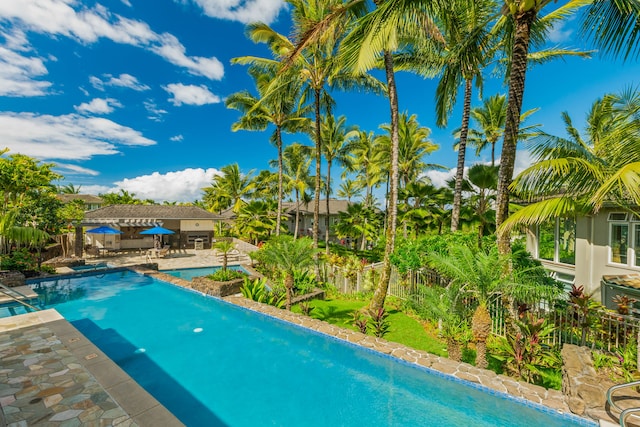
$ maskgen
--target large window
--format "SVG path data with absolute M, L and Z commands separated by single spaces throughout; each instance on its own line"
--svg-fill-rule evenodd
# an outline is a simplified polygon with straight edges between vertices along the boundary
M 627 264 L 628 262 L 627 254 L 628 242 L 628 235 L 629 225 L 626 223 L 610 223 L 610 237 L 611 259 L 611 263 Z
M 542 259 L 566 264 L 575 265 L 576 225 L 575 218 L 560 218 L 541 224 L 538 228 L 538 258 Z

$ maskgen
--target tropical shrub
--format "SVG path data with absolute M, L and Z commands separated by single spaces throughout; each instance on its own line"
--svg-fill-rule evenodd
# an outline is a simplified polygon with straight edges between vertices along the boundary
M 560 360 L 556 352 L 549 346 L 544 343 L 546 338 L 552 334 L 554 326 L 547 323 L 544 318 L 537 318 L 529 313 L 524 313 L 519 320 L 514 321 L 517 330 L 508 333 L 506 337 L 500 337 L 492 342 L 491 354 L 495 358 L 503 362 L 506 369 L 511 375 L 528 382 L 538 382 L 544 368 L 559 368 Z
M 4 270 L 11 270 L 24 271 L 37 269 L 37 261 L 35 255 L 31 253 L 25 248 L 20 248 L 13 251 L 0 257 L 0 268 Z
M 381 338 L 389 331 L 390 323 L 387 318 L 388 314 L 382 306 L 381 308 L 375 311 L 370 313 L 369 323 L 373 332 L 376 337 Z
M 349 322 L 355 327 L 363 334 L 367 334 L 368 330 L 368 321 L 367 319 L 360 310 L 356 310 L 352 312 L 352 317 Z
M 252 280 L 245 276 L 243 287 L 239 288 L 243 296 L 254 301 L 274 306 L 278 308 L 283 308 L 285 305 L 285 295 L 277 293 L 278 292 L 269 291 L 266 286 L 266 279 L 262 278 Z
M 216 271 L 212 274 L 205 277 L 212 280 L 224 282 L 247 277 L 247 274 L 241 271 L 230 269 L 221 269 Z

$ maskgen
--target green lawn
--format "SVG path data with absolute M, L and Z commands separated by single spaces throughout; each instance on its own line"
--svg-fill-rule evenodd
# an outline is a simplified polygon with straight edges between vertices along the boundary
M 403 344 L 409 347 L 441 356 L 447 356 L 446 343 L 429 335 L 419 321 L 395 309 L 390 307 L 388 319 L 390 326 L 388 333 L 383 337 L 387 340 Z M 354 330 L 358 330 L 351 322 L 353 312 L 362 308 L 366 303 L 365 301 L 338 299 L 328 299 L 326 300 L 316 300 L 309 302 L 313 309 L 310 314 L 311 317 L 339 326 Z M 300 313 L 300 308 L 296 305 L 292 310 Z

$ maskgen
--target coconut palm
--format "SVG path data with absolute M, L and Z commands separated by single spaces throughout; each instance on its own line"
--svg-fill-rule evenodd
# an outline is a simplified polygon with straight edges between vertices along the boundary
M 204 193 L 203 200 L 211 211 L 220 211 L 231 207 L 235 213 L 238 213 L 245 202 L 242 198 L 247 198 L 253 190 L 254 186 L 252 181 L 251 172 L 248 174 L 242 174 L 237 163 L 224 166 L 220 169 L 222 175 L 216 175 L 213 179 L 212 186 L 203 188 Z
M 269 125 L 273 125 L 275 129 L 270 139 L 278 149 L 278 204 L 276 224 L 276 235 L 280 232 L 283 193 L 282 186 L 282 153 L 283 147 L 282 132 L 294 133 L 304 131 L 308 131 L 310 123 L 308 118 L 303 116 L 308 113 L 300 104 L 300 99 L 302 95 L 301 86 L 297 79 L 289 79 L 279 90 L 269 97 L 264 97 L 276 76 L 276 68 L 272 63 L 270 67 L 262 67 L 254 66 L 249 69 L 249 74 L 254 80 L 259 96 L 255 97 L 247 91 L 243 91 L 232 94 L 225 101 L 227 108 L 233 108 L 243 113 L 240 119 L 231 126 L 233 131 L 243 130 L 258 131 L 264 131 Z
M 339 220 L 336 226 L 336 232 L 339 238 L 343 238 L 347 237 L 352 238 L 354 242 L 359 238 L 361 239 L 360 244 L 360 250 L 364 250 L 368 241 L 373 241 L 376 237 L 379 231 L 380 223 L 379 216 L 373 208 L 361 203 L 353 203 L 347 206 L 347 212 L 339 212 Z
M 376 138 L 373 132 L 366 132 L 361 130 L 355 137 L 348 142 L 346 151 L 349 153 L 345 159 L 345 172 L 356 173 L 356 181 L 358 185 L 365 190 L 364 203 L 370 205 L 373 189 L 379 186 L 385 175 L 382 173 L 384 160 L 388 158 L 385 154 L 382 145 L 378 143 Z
M 636 0 L 593 0 L 583 16 L 582 33 L 592 38 L 598 48 L 606 55 L 617 56 L 621 55 L 624 59 L 640 55 L 640 18 L 640 3 Z
M 283 165 L 285 181 L 285 187 L 289 192 L 293 191 L 295 196 L 295 214 L 294 239 L 298 237 L 299 225 L 299 212 L 301 199 L 301 195 L 307 194 L 307 189 L 311 187 L 313 178 L 310 174 L 311 159 L 309 155 L 313 148 L 298 143 L 294 143 L 285 148 L 283 159 Z
M 478 247 L 481 248 L 483 237 L 489 225 L 493 222 L 491 218 L 495 218 L 491 209 L 491 203 L 495 196 L 495 191 L 497 187 L 498 172 L 498 167 L 489 165 L 476 164 L 469 169 L 468 175 L 468 179 L 471 184 L 475 194 L 470 201 L 473 207 L 474 213 L 474 217 L 478 223 Z
M 322 123 L 321 127 L 322 137 L 322 149 L 327 165 L 327 173 L 325 186 L 326 200 L 325 234 L 326 250 L 327 255 L 329 254 L 330 220 L 330 207 L 331 181 L 331 168 L 334 160 L 340 163 L 344 163 L 344 160 L 347 155 L 347 144 L 350 138 L 354 137 L 359 133 L 355 128 L 346 126 L 346 117 L 342 116 L 336 121 L 333 115 L 329 114 Z
M 236 217 L 234 227 L 236 231 L 239 235 L 244 236 L 250 241 L 257 245 L 261 240 L 265 240 L 274 232 L 276 220 L 275 215 L 276 203 L 264 201 L 254 200 L 241 205 Z
M 524 90 L 530 44 L 535 43 L 541 44 L 546 40 L 546 36 L 554 24 L 572 14 L 587 3 L 583 0 L 570 0 L 547 15 L 544 21 L 538 19 L 538 14 L 552 0 L 504 0 L 503 11 L 510 26 L 512 35 L 506 42 L 509 57 L 508 78 L 509 91 L 507 101 L 507 112 L 501 156 L 496 207 L 496 223 L 499 227 L 509 216 L 509 189 L 513 176 L 516 152 L 516 144 L 518 140 Z M 499 252 L 505 254 L 510 252 L 510 234 L 507 229 L 501 229 L 497 237 Z M 533 32 L 535 26 L 539 27 Z
M 362 188 L 358 182 L 351 179 L 344 179 L 340 184 L 340 186 L 337 192 L 338 197 L 346 198 L 348 203 L 351 203 L 352 198 L 360 197 L 362 193 Z
M 305 271 L 314 264 L 314 255 L 317 250 L 313 246 L 313 241 L 306 237 L 295 239 L 290 236 L 282 235 L 272 239 L 260 249 L 261 255 L 260 259 L 265 263 L 272 266 L 281 271 L 285 276 L 284 282 L 286 290 L 286 309 L 290 311 L 291 307 L 292 292 L 294 285 L 294 276 L 299 272 Z
M 594 102 L 589 112 L 584 133 L 575 128 L 569 115 L 562 113 L 568 137 L 560 137 L 541 132 L 534 140 L 536 144 L 533 148 L 534 164 L 525 170 L 514 180 L 513 189 L 519 197 L 532 203 L 519 210 L 503 223 L 503 228 L 510 228 L 517 224 L 540 224 L 553 218 L 597 211 L 605 201 L 624 208 L 640 203 L 640 92 L 636 89 L 630 89 L 618 95 L 609 94 Z

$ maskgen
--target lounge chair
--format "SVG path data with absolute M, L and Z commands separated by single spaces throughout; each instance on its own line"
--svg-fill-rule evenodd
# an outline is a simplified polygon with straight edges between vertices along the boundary
M 87 256 L 92 256 L 96 258 L 101 256 L 100 251 L 98 247 L 90 247 L 85 250 Z
M 170 247 L 170 245 L 166 245 L 157 253 L 157 257 L 161 257 L 162 258 L 166 257 L 169 253 Z

